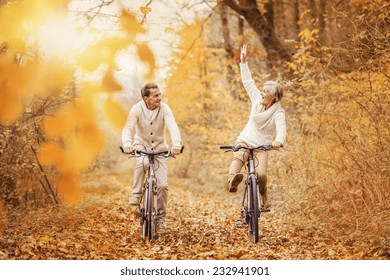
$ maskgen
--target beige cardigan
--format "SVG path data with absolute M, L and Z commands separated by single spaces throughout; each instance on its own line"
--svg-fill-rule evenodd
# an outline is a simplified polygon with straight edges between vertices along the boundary
M 150 119 L 148 110 L 144 101 L 142 100 L 135 104 L 130 111 L 125 125 L 122 131 L 122 146 L 125 148 L 131 147 L 134 149 L 158 152 L 168 150 L 168 146 L 166 142 L 166 137 L 165 133 L 167 127 L 172 141 L 172 147 L 175 148 L 180 149 L 182 145 L 181 136 L 173 114 L 169 106 L 162 102 L 160 107 L 155 109 L 156 111 Z

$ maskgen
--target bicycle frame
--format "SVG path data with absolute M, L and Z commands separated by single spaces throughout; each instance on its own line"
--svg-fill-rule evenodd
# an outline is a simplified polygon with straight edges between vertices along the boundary
M 244 223 L 246 222 L 248 225 L 248 232 L 251 239 L 254 243 L 258 242 L 258 220 L 260 216 L 261 212 L 260 208 L 261 202 L 261 197 L 259 191 L 258 184 L 258 180 L 255 172 L 255 168 L 253 150 L 248 150 L 249 154 L 247 164 L 248 175 L 245 184 L 245 188 L 242 203 L 242 208 L 245 214 L 244 219 Z
M 254 156 L 254 150 L 263 150 L 261 151 L 276 150 L 270 145 L 265 145 L 257 147 L 233 146 L 226 146 L 224 145 L 219 147 L 222 149 L 227 149 L 234 152 L 238 151 L 242 149 L 248 151 L 248 159 L 246 163 L 248 172 L 246 181 L 245 182 L 245 188 L 243 196 L 242 205 L 242 209 L 241 213 L 244 219 L 244 224 L 248 224 L 248 231 L 250 238 L 252 242 L 257 243 L 259 238 L 258 222 L 261 212 L 266 212 L 270 211 L 268 210 L 261 209 L 262 201 L 258 185 L 258 181 L 255 169 Z
M 154 241 L 157 232 L 156 229 L 157 206 L 157 180 L 155 176 L 155 161 L 158 156 L 168 157 L 173 156 L 167 151 L 155 153 L 152 153 L 140 151 L 135 151 L 135 156 L 138 157 L 143 156 L 147 156 L 149 164 L 148 170 L 144 185 L 143 192 L 141 199 L 140 206 L 140 224 L 142 228 L 142 237 L 145 238 L 147 237 L 150 242 Z
M 156 230 L 156 224 L 155 222 L 157 214 L 157 181 L 154 170 L 155 160 L 154 155 L 147 155 L 149 162 L 149 167 L 147 176 L 145 180 L 143 191 L 140 204 L 143 207 L 140 207 L 140 224 L 142 228 L 142 237 L 144 238 L 148 237 L 149 241 L 153 241 L 155 236 Z
M 142 229 L 142 238 L 148 237 L 148 241 L 153 241 L 156 235 L 156 218 L 159 213 L 157 213 L 157 180 L 155 176 L 155 163 L 156 157 L 161 156 L 166 158 L 171 157 L 176 158 L 170 151 L 156 152 L 150 152 L 138 151 L 136 150 L 132 155 L 136 157 L 147 156 L 149 162 L 149 166 L 147 174 L 145 181 L 140 203 L 140 222 Z M 183 153 L 184 149 L 183 145 L 179 153 Z M 124 152 L 123 147 L 119 147 L 123 154 Z

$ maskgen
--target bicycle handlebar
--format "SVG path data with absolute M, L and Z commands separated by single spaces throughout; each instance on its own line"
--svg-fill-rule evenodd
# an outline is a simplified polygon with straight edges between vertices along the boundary
M 142 155 L 153 156 L 163 156 L 167 158 L 170 157 L 174 157 L 174 155 L 170 152 L 172 151 L 154 152 L 147 152 L 138 150 L 134 150 L 134 151 L 131 155 L 138 157 Z M 122 146 L 119 147 L 122 153 L 124 153 L 124 150 Z M 183 153 L 184 147 L 185 146 L 182 146 L 180 152 L 181 153 Z
M 169 151 L 157 152 L 147 152 L 138 150 L 134 150 L 134 155 L 137 156 L 145 155 L 150 156 L 161 156 L 168 157 L 172 155 L 173 154 Z
M 226 145 L 222 145 L 221 144 L 220 149 L 226 149 L 236 151 L 234 152 L 241 150 L 241 149 L 248 150 L 261 150 L 265 151 L 270 150 L 278 150 L 277 148 L 273 148 L 273 146 L 271 145 L 261 145 L 256 147 L 248 146 L 250 147 L 242 146 L 236 146 Z M 284 145 L 280 146 L 283 147 L 283 146 Z

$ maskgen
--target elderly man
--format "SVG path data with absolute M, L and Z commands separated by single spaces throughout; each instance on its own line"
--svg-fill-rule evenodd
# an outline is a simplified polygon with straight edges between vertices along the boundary
M 122 131 L 122 145 L 125 153 L 129 154 L 136 150 L 151 152 L 159 152 L 168 150 L 166 139 L 165 131 L 167 127 L 172 141 L 171 149 L 172 155 L 178 155 L 182 146 L 181 136 L 173 114 L 169 106 L 161 101 L 161 93 L 158 87 L 155 83 L 147 83 L 141 90 L 142 100 L 134 105 L 130 111 L 125 125 Z M 164 222 L 166 214 L 166 210 L 168 193 L 168 174 L 167 159 L 162 157 L 157 159 L 158 163 L 158 169 L 154 172 L 157 179 L 157 206 L 159 214 L 157 224 L 159 231 L 165 228 Z M 138 157 L 134 172 L 134 180 L 130 205 L 139 205 L 142 194 L 142 186 L 144 181 L 146 168 L 143 166 L 148 163 L 142 157 Z

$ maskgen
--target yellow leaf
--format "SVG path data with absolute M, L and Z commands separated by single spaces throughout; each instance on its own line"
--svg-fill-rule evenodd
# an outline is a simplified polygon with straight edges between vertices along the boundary
M 117 81 L 114 76 L 114 73 L 112 69 L 109 69 L 106 73 L 103 79 L 102 84 L 104 89 L 108 92 L 121 91 L 123 88 Z
M 120 24 L 123 30 L 127 33 L 128 39 L 131 43 L 135 41 L 135 36 L 140 33 L 145 33 L 145 30 L 137 20 L 135 16 L 124 10 L 122 15 L 120 18 Z
M 141 12 L 145 15 L 146 15 L 150 12 L 151 12 L 152 9 L 149 7 L 142 7 L 144 6 L 140 7 Z
M 146 79 L 150 79 L 153 77 L 156 66 L 154 55 L 150 48 L 145 44 L 141 44 L 137 45 L 137 50 L 138 56 L 142 62 L 146 63 L 149 67 L 148 71 L 146 74 Z
M 104 104 L 103 111 L 104 117 L 112 124 L 115 129 L 121 130 L 126 122 L 127 114 L 124 108 L 117 102 L 111 97 L 108 97 Z
M 95 122 L 97 114 L 96 101 L 97 96 L 98 96 L 96 92 L 94 92 L 92 87 L 88 87 L 88 89 L 83 90 L 83 94 L 77 100 L 75 104 L 74 105 L 74 113 L 77 119 L 78 125 L 78 126 L 82 127 L 80 126 L 88 125 Z
M 104 143 L 103 135 L 99 128 L 95 124 L 91 123 L 91 124 L 80 127 L 77 134 L 71 136 L 66 139 L 65 161 L 68 165 L 63 167 L 63 171 L 70 172 L 83 171 L 89 167 L 93 162 L 96 158 L 103 147 Z
M 30 78 L 29 82 L 33 90 L 35 89 L 37 93 L 42 95 L 59 94 L 66 88 L 73 78 L 72 74 L 72 70 L 69 66 L 59 59 L 54 57 L 40 65 L 33 65 L 30 71 L 31 72 L 29 76 Z M 35 72 L 33 66 L 35 66 L 36 71 Z
M 127 46 L 131 43 L 125 36 L 112 36 L 110 37 L 104 38 L 86 48 L 83 53 L 79 54 L 77 57 L 77 61 L 82 68 L 88 71 L 95 71 L 101 64 L 112 66 L 115 64 L 115 60 L 116 56 L 119 51 Z
M 19 115 L 22 111 L 22 103 L 21 96 L 16 92 L 12 91 L 12 89 L 8 87 L 0 87 L 1 94 L 0 97 L 0 124 L 8 125 L 16 121 Z

